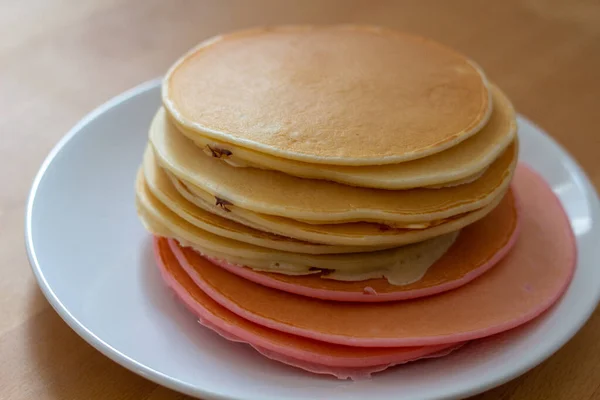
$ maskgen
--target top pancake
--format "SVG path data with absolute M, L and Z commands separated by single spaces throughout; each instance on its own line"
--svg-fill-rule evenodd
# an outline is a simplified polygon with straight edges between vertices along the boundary
M 430 40 L 378 28 L 347 26 L 323 27 L 296 27 L 249 30 L 210 39 L 180 59 L 169 71 L 163 83 L 163 102 L 169 113 L 183 128 L 200 135 L 282 158 L 320 164 L 341 165 L 371 165 L 390 164 L 424 157 L 449 148 L 473 135 L 485 125 L 492 111 L 492 103 L 484 75 L 472 62 L 452 50 Z
M 515 139 L 517 127 L 515 111 L 510 101 L 498 87 L 490 85 L 493 102 L 493 113 L 485 126 L 476 134 L 449 149 L 424 158 L 395 164 L 368 166 L 349 166 L 314 164 L 277 157 L 205 137 L 179 126 L 179 130 L 195 142 L 208 155 L 222 160 L 235 167 L 251 167 L 275 170 L 303 178 L 322 179 L 355 186 L 383 189 L 406 189 L 436 185 L 447 186 L 471 182 L 481 175 L 484 171 L 510 144 Z

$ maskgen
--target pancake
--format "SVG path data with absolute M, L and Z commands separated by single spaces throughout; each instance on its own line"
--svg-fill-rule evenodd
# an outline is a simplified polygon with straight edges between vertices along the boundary
M 484 217 L 496 207 L 507 192 L 502 193 L 490 204 L 484 208 L 445 219 L 423 224 L 409 224 L 405 226 L 396 227 L 385 224 L 360 222 L 318 225 L 286 218 L 256 213 L 237 207 L 220 204 L 208 193 L 197 190 L 192 193 L 189 185 L 173 178 L 172 183 L 182 196 L 198 207 L 253 228 L 314 243 L 320 243 L 332 245 L 363 246 L 400 246 L 425 240 L 440 235 L 456 231 Z
M 196 187 L 191 183 L 182 181 L 172 174 L 168 172 L 166 172 L 177 191 L 190 202 L 207 211 L 220 214 L 225 217 L 250 226 L 259 227 L 268 230 L 271 225 L 275 226 L 275 231 L 277 231 L 277 226 L 283 226 L 284 232 L 288 226 L 298 227 L 302 230 L 315 231 L 321 231 L 324 229 L 328 229 L 328 225 L 343 225 L 346 232 L 348 227 L 362 226 L 361 224 L 367 225 L 369 230 L 388 231 L 392 233 L 391 229 L 410 229 L 415 230 L 427 228 L 442 224 L 453 218 L 458 218 L 458 216 L 432 221 L 405 223 L 392 222 L 388 221 L 386 223 L 374 222 L 352 222 L 334 221 L 330 223 L 317 224 L 311 221 L 296 220 L 282 217 L 257 213 L 238 207 Z
M 338 301 L 375 302 L 404 300 L 436 294 L 462 286 L 484 273 L 502 259 L 515 243 L 518 235 L 518 217 L 513 196 L 506 196 L 502 203 L 483 219 L 464 228 L 447 252 L 428 268 L 418 264 L 412 265 L 406 264 L 404 270 L 396 273 L 399 279 L 415 282 L 399 286 L 379 277 L 355 282 L 332 280 L 329 273 L 303 276 L 293 276 L 274 273 L 255 271 L 250 268 L 232 264 L 222 260 L 206 258 L 211 262 L 239 276 L 259 284 L 288 292 L 310 297 Z M 187 270 L 201 268 L 204 261 L 200 255 L 191 249 L 179 246 L 175 241 L 171 240 L 169 245 L 181 264 L 186 266 Z
M 371 252 L 331 254 L 312 254 L 288 252 L 275 249 L 262 247 L 216 235 L 188 223 L 179 217 L 154 198 L 144 185 L 138 184 L 136 203 L 139 216 L 143 224 L 152 234 L 175 239 L 184 246 L 193 248 L 201 254 L 216 259 L 227 260 L 231 263 L 250 266 L 257 270 L 293 275 L 315 274 L 325 270 L 330 271 L 334 279 L 355 280 L 354 275 L 361 276 L 377 271 L 387 277 L 394 277 L 395 269 L 413 263 L 420 268 L 428 268 L 443 255 L 456 239 L 456 233 L 447 234 L 414 244 L 390 249 Z
M 438 220 L 485 207 L 506 190 L 512 177 L 517 160 L 518 146 L 515 141 L 491 164 L 482 177 L 471 183 L 442 189 L 383 190 L 353 187 L 328 181 L 303 179 L 279 172 L 248 168 L 236 168 L 204 155 L 201 149 L 183 135 L 167 119 L 164 109 L 160 109 L 150 127 L 150 137 L 159 165 L 179 178 L 233 206 L 260 213 L 307 221 L 318 224 L 363 221 L 408 223 Z
M 201 135 L 282 158 L 312 163 L 336 165 L 374 165 L 395 163 L 424 157 L 450 148 L 479 131 L 485 124 L 493 108 L 484 73 L 468 59 L 451 49 L 430 40 L 381 28 L 352 26 L 315 27 L 305 26 L 288 26 L 248 30 L 209 39 L 181 58 L 167 73 L 162 88 L 163 103 L 180 125 Z
M 253 283 L 207 261 L 194 270 L 187 271 L 196 284 L 207 294 L 221 305 L 248 320 L 273 329 L 331 343 L 364 347 L 383 347 L 433 345 L 476 339 L 498 333 L 520 325 L 536 317 L 558 300 L 567 287 L 572 277 L 576 261 L 575 239 L 568 219 L 558 199 L 545 181 L 531 170 L 520 168 L 515 178 L 515 185 L 523 211 L 521 215 L 521 234 L 514 248 L 497 266 L 460 289 L 433 296 L 400 302 L 370 303 L 347 303 L 319 300 L 284 292 Z
M 267 260 L 246 260 L 233 254 L 217 254 L 210 250 L 207 253 L 201 249 L 197 252 L 190 248 L 184 253 L 195 259 L 202 256 L 219 265 L 226 265 L 232 268 L 247 268 L 257 272 L 263 271 L 281 275 L 294 276 L 319 275 L 318 279 L 324 278 L 331 280 L 353 282 L 379 278 L 383 279 L 391 285 L 408 285 L 421 279 L 427 270 L 444 256 L 452 246 L 459 235 L 455 232 L 415 244 L 392 249 L 386 253 L 356 253 L 359 257 L 361 263 L 357 260 L 344 264 L 349 258 L 341 259 L 341 255 L 337 257 L 332 256 L 318 260 L 313 264 L 287 262 Z M 370 260 L 370 254 L 376 259 Z M 288 260 L 294 255 L 287 255 Z
M 175 293 L 181 302 L 187 306 L 189 310 L 197 316 L 201 324 L 229 340 L 249 344 L 259 352 L 269 358 L 316 373 L 331 374 L 341 379 L 367 377 L 372 373 L 381 371 L 391 366 L 419 359 L 446 355 L 461 344 L 455 344 L 431 346 L 384 348 L 359 348 L 326 343 L 284 333 L 255 324 L 240 317 L 221 306 L 199 289 L 178 263 L 165 239 L 154 239 L 155 257 L 162 276 L 165 282 Z
M 351 279 L 353 274 L 362 275 L 374 270 L 393 272 L 394 267 L 415 259 L 421 263 L 431 265 L 447 250 L 456 238 L 455 232 L 439 236 L 410 245 L 372 252 L 329 254 L 316 254 L 289 252 L 255 245 L 235 240 L 206 231 L 185 221 L 155 198 L 144 183 L 143 174 L 139 173 L 136 188 L 136 205 L 139 217 L 147 230 L 156 235 L 175 239 L 184 246 L 191 247 L 206 256 L 229 261 L 236 264 L 251 266 L 255 269 L 292 275 L 313 274 L 325 269 L 344 274 L 337 279 Z
M 471 183 L 482 177 L 485 172 L 488 168 L 484 168 L 484 169 L 472 175 L 457 180 L 439 184 L 433 185 L 428 185 L 424 188 L 434 189 L 438 189 L 457 186 L 465 184 Z
M 182 126 L 178 126 L 179 130 L 194 141 L 207 155 L 218 158 L 233 166 L 258 168 L 275 170 L 303 178 L 320 179 L 328 180 L 355 186 L 383 189 L 405 189 L 428 186 L 451 186 L 470 182 L 481 175 L 490 164 L 507 148 L 516 136 L 516 121 L 515 112 L 509 100 L 495 85 L 491 87 L 494 110 L 488 122 L 481 131 L 452 148 L 418 160 L 394 164 L 371 166 L 343 166 L 312 164 L 276 157 L 253 150 L 216 140 L 186 130 Z
M 356 246 L 328 245 L 308 242 L 280 235 L 259 230 L 220 216 L 197 206 L 187 200 L 177 191 L 164 171 L 156 164 L 152 150 L 148 148 L 144 154 L 143 169 L 143 180 L 142 184 L 146 185 L 150 193 L 167 208 L 189 223 L 209 232 L 232 239 L 260 246 L 286 251 L 314 254 L 346 253 L 372 251 L 386 248 L 386 246 Z M 387 248 L 394 247 L 388 244 Z

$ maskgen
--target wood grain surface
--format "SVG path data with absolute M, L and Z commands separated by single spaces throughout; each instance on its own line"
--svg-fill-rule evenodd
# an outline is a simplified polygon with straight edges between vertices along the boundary
M 43 158 L 59 138 L 87 112 L 114 95 L 145 80 L 161 75 L 180 54 L 206 37 L 224 31 L 263 24 L 359 22 L 385 25 L 428 36 L 457 48 L 477 61 L 512 99 L 519 111 L 538 123 L 574 155 L 598 187 L 600 183 L 600 1 L 553 0 L 492 1 L 468 0 L 363 1 L 329 0 L 290 1 L 96 0 L 0 0 L 0 215 L 0 399 L 181 399 L 188 398 L 145 380 L 104 357 L 72 332 L 45 301 L 30 271 L 23 244 L 24 205 L 31 181 Z M 479 396 L 478 400 L 600 399 L 600 314 L 598 310 L 576 337 L 550 359 L 523 376 Z

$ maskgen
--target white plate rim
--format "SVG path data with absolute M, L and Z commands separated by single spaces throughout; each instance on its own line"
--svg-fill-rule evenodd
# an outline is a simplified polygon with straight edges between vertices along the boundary
M 158 77 L 127 90 L 105 102 L 87 114 L 60 139 L 45 158 L 34 178 L 26 203 L 25 216 L 25 242 L 27 254 L 32 271 L 42 292 L 52 307 L 67 324 L 71 328 L 90 345 L 116 363 L 153 382 L 179 392 L 192 396 L 200 396 L 204 399 L 220 399 L 229 400 L 234 399 L 223 394 L 203 389 L 162 373 L 137 361 L 110 345 L 89 329 L 71 313 L 55 293 L 45 277 L 35 251 L 32 234 L 32 212 L 38 188 L 48 168 L 66 144 L 72 140 L 89 123 L 109 110 L 145 92 L 152 90 L 161 85 L 162 77 Z M 589 308 L 561 339 L 553 342 L 543 351 L 538 351 L 535 357 L 525 360 L 525 358 L 507 374 L 489 378 L 483 382 L 475 380 L 443 398 L 452 398 L 476 395 L 503 384 L 527 372 L 550 357 L 575 335 L 587 321 L 595 310 L 595 306 Z M 554 148 L 564 155 L 564 165 L 574 177 L 579 178 L 590 202 L 591 212 L 600 219 L 600 202 L 596 190 L 583 170 L 570 154 L 542 129 L 527 118 L 519 114 L 519 120 L 544 133 L 547 139 Z M 595 294 L 594 305 L 600 303 L 600 287 Z

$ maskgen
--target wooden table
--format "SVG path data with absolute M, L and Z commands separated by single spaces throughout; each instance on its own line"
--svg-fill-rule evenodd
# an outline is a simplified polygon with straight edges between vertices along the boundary
M 187 398 L 135 375 L 100 354 L 71 331 L 45 301 L 30 271 L 23 246 L 23 210 L 29 186 L 40 163 L 52 146 L 80 117 L 100 103 L 137 83 L 161 75 L 179 55 L 202 39 L 219 32 L 261 24 L 359 22 L 386 25 L 429 36 L 461 50 L 476 60 L 513 100 L 518 110 L 540 124 L 576 157 L 598 187 L 600 181 L 600 1 L 537 0 L 509 1 L 371 1 L 317 0 L 291 2 L 262 0 L 258 1 L 64 0 L 0 0 L 0 223 L 0 399 L 180 399 Z M 581 332 L 553 357 L 522 377 L 482 395 L 476 399 L 600 399 L 600 311 L 596 312 Z

